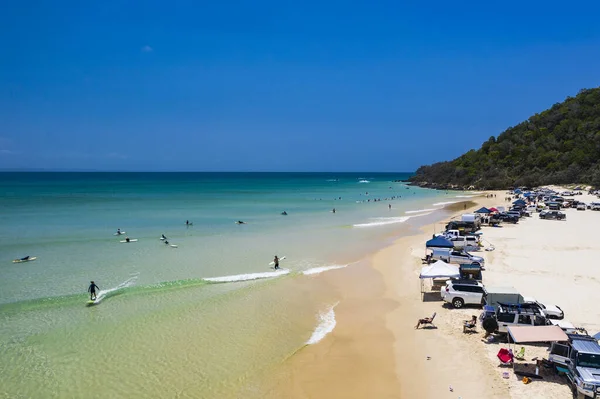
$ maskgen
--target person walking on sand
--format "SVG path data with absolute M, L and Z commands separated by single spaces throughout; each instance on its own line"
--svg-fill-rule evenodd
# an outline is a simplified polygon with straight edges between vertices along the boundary
M 275 255 L 274 258 L 274 269 L 277 270 L 279 269 L 279 259 L 277 255 Z
M 91 281 L 88 291 L 90 294 L 90 300 L 96 300 L 96 290 L 100 290 L 98 286 L 93 282 L 95 281 Z

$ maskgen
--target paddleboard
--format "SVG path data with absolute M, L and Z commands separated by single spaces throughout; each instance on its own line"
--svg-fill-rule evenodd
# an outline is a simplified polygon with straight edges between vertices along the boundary
M 171 244 L 170 247 L 174 248 L 178 248 L 178 246 L 176 245 Z
M 31 257 L 29 258 L 24 260 L 20 259 L 17 259 L 13 260 L 13 263 L 22 263 L 36 260 L 38 258 L 36 257 Z
M 120 233 L 114 233 L 115 236 L 126 234 L 127 233 L 123 231 Z
M 286 259 L 286 256 L 282 256 L 284 257 L 280 257 L 279 260 L 280 262 Z M 272 262 L 269 263 L 270 266 L 273 266 L 275 264 L 273 260 Z
M 139 240 L 137 239 L 130 239 L 129 242 L 136 242 Z M 119 242 L 124 243 L 129 243 L 125 240 L 122 240 Z

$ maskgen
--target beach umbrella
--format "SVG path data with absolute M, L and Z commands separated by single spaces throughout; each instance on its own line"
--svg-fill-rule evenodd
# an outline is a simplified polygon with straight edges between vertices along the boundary
M 492 212 L 491 210 L 485 207 L 483 207 L 473 212 L 475 213 L 488 214 Z
M 498 212 L 498 209 L 494 207 L 488 209 L 492 212 Z
M 448 240 L 441 236 L 438 236 L 426 242 L 426 248 L 436 247 L 437 248 L 453 248 L 454 246 L 452 242 Z

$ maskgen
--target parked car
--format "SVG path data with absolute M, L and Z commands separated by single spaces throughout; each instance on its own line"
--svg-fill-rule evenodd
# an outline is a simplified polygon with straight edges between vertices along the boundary
M 581 202 L 579 202 L 576 207 L 576 208 L 579 212 L 581 210 L 585 211 L 586 209 L 586 204 Z
M 581 334 L 568 334 L 569 342 L 555 342 L 551 344 L 549 357 L 549 361 L 568 370 L 566 374 L 571 385 L 571 389 L 578 399 L 588 398 L 598 398 L 600 393 L 600 346 L 595 338 Z
M 511 223 L 515 224 L 518 223 L 519 219 L 519 218 L 513 215 L 509 215 L 505 213 L 500 213 L 499 215 L 498 213 L 498 218 L 503 222 L 507 223 Z
M 508 334 L 508 327 L 515 326 L 540 326 L 551 325 L 551 322 L 546 317 L 541 310 L 533 307 L 523 307 L 519 305 L 504 304 L 500 303 L 495 307 L 485 305 L 482 317 L 482 328 L 488 333 L 493 333 Z
M 598 202 L 593 202 L 589 205 L 591 205 L 591 210 L 600 210 L 600 203 Z
M 539 215 L 539 219 L 548 219 L 565 220 L 566 218 L 566 214 L 559 211 L 550 210 L 546 211 L 542 211 Z
M 485 262 L 485 260 L 481 257 L 473 255 L 468 252 L 448 249 L 446 248 L 432 248 L 432 259 L 437 260 L 442 260 L 447 263 L 460 264 L 467 264 L 476 263 L 483 267 Z
M 530 297 L 523 297 L 523 302 L 520 306 L 531 306 L 535 307 L 539 309 L 544 313 L 547 318 L 552 319 L 560 320 L 564 319 L 564 313 L 561 308 L 555 305 L 551 304 L 543 303 L 538 301 L 534 298 Z
M 441 296 L 444 301 L 451 304 L 455 308 L 461 308 L 465 305 L 475 305 L 482 306 L 484 293 L 484 289 L 483 284 L 475 280 L 449 280 L 441 291 Z

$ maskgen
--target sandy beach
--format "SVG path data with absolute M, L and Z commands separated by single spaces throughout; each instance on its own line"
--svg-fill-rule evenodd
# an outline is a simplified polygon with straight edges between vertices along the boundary
M 503 343 L 484 343 L 481 326 L 476 334 L 462 334 L 462 321 L 482 312 L 479 308 L 452 309 L 440 301 L 425 302 L 421 300 L 419 274 L 426 241 L 452 217 L 477 208 L 481 206 L 506 206 L 505 192 L 496 192 L 496 198 L 488 198 L 484 195 L 446 208 L 447 215 L 443 219 L 427 225 L 419 233 L 403 237 L 360 264 L 321 276 L 341 298 L 335 309 L 337 325 L 329 335 L 316 345 L 307 346 L 283 363 L 275 375 L 267 397 L 322 398 L 523 398 L 528 397 L 569 398 L 571 393 L 564 377 L 543 374 L 544 380 L 525 385 L 511 373 L 509 379 L 503 379 L 496 354 Z M 598 310 L 594 305 L 600 279 L 600 271 L 593 264 L 600 254 L 600 243 L 595 239 L 593 230 L 600 218 L 600 212 L 566 209 L 567 221 L 541 220 L 537 214 L 515 225 L 503 224 L 500 228 L 483 227 L 483 238 L 495 247 L 494 251 L 476 253 L 486 258 L 483 284 L 502 286 L 514 286 L 522 295 L 560 306 L 565 311 L 565 319 L 595 334 L 600 328 Z M 435 328 L 414 330 L 414 325 L 419 318 L 430 316 L 435 312 Z M 546 347 L 526 345 L 526 361 L 536 356 L 547 357 Z M 594 198 L 583 194 L 576 199 L 590 203 Z

